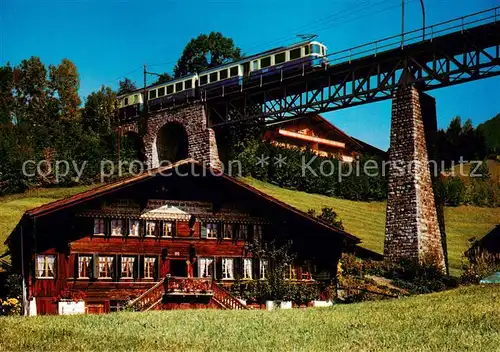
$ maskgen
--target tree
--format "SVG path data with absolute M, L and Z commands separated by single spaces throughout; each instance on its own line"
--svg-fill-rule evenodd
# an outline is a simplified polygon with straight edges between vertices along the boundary
M 0 124 L 12 123 L 12 112 L 14 100 L 13 89 L 13 70 L 11 66 L 7 62 L 7 66 L 0 67 Z
M 118 96 L 132 92 L 138 89 L 137 88 L 135 84 L 135 83 L 128 78 L 124 78 L 126 79 L 120 81 L 119 84 L 119 88 L 117 94 Z
M 50 85 L 52 90 L 58 94 L 59 100 L 61 118 L 67 120 L 78 120 L 80 116 L 79 106 L 81 102 L 78 92 L 80 84 L 79 77 L 76 66 L 68 59 L 63 59 L 59 66 L 49 66 Z
M 165 83 L 172 80 L 173 78 L 170 74 L 165 72 L 165 73 L 159 75 L 158 79 L 153 83 L 154 85 L 159 84 Z
M 241 49 L 236 47 L 232 39 L 225 37 L 219 32 L 212 32 L 208 35 L 202 34 L 190 41 L 184 49 L 181 57 L 174 68 L 175 77 L 180 77 L 199 72 L 223 64 L 232 60 L 239 60 L 242 56 Z
M 110 87 L 102 86 L 99 91 L 93 92 L 88 96 L 83 110 L 82 119 L 82 124 L 85 129 L 92 131 L 101 135 L 108 135 L 111 131 L 112 119 L 114 115 L 116 95 Z

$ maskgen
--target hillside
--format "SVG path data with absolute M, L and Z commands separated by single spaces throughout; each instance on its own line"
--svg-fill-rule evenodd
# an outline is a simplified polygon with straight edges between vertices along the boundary
M 495 180 L 499 182 L 500 182 L 500 161 L 490 159 L 486 161 L 486 162 L 488 169 L 489 170 L 491 179 Z M 462 164 L 464 165 L 455 165 L 454 170 L 454 175 L 459 176 L 461 175 L 460 169 L 462 166 L 463 170 L 463 174 L 465 175 L 469 175 L 471 170 L 471 164 L 467 163 Z M 450 175 L 449 171 L 442 174 L 446 175 Z M 473 166 L 476 167 L 476 165 Z
M 284 189 L 267 183 L 250 178 L 244 178 L 246 183 L 299 209 L 305 211 L 312 208 L 319 210 L 325 205 L 334 208 L 342 218 L 346 230 L 361 238 L 363 247 L 382 253 L 383 249 L 385 220 L 385 202 L 357 202 Z M 500 221 L 500 208 L 461 207 L 446 208 L 445 213 L 447 230 L 448 246 L 451 273 L 458 275 L 460 271 L 463 252 L 469 247 L 468 239 L 475 236 L 479 238 Z M 5 251 L 4 241 L 15 226 L 25 210 L 89 189 L 91 185 L 72 188 L 48 189 L 35 190 L 22 194 L 0 198 L 0 254 Z
M 478 125 L 477 129 L 483 133 L 485 137 L 486 146 L 488 150 L 494 150 L 492 149 L 500 150 L 500 113 L 498 115 L 483 123 Z
M 385 225 L 385 202 L 358 202 L 284 189 L 267 183 L 246 177 L 245 182 L 262 191 L 301 210 L 306 211 L 311 208 L 319 209 L 324 206 L 329 206 L 336 210 L 342 219 L 346 230 L 362 239 L 362 246 L 371 250 L 382 253 L 383 249 Z M 447 235 L 450 270 L 451 274 L 457 275 L 460 273 L 463 253 L 469 246 L 468 240 L 472 237 L 481 237 L 500 222 L 500 208 L 485 208 L 470 206 L 462 206 L 458 207 L 446 207 L 445 212 L 445 220 Z
M 265 311 L 178 310 L 141 313 L 119 313 L 103 315 L 69 316 L 42 316 L 28 319 L 20 317 L 0 317 L 0 350 L 12 351 L 31 350 L 70 351 L 78 350 L 203 351 L 417 351 L 495 351 L 500 344 L 500 301 L 498 297 L 499 287 L 491 285 L 486 287 L 477 286 L 463 287 L 455 290 L 394 300 L 369 302 L 314 309 L 298 309 L 269 312 Z

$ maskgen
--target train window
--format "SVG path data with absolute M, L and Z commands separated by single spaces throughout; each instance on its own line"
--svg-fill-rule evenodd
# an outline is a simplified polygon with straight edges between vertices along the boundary
M 286 56 L 286 54 L 284 53 L 279 53 L 281 54 L 276 54 L 275 57 L 275 64 L 280 64 L 284 62 L 285 62 Z
M 232 77 L 237 76 L 239 72 L 238 68 L 240 67 L 237 66 L 233 66 L 235 67 L 231 67 L 230 70 L 230 77 Z
M 263 68 L 271 66 L 271 57 L 265 57 L 267 58 L 262 58 L 260 63 L 261 63 L 261 68 Z
M 167 94 L 173 94 L 174 90 L 174 85 L 172 84 L 168 86 L 167 87 Z
M 256 60 L 252 62 L 252 71 L 260 69 L 259 68 L 259 62 L 260 61 Z
M 294 60 L 300 58 L 301 56 L 301 48 L 297 48 L 290 51 L 290 60 Z
M 175 84 L 175 88 L 176 92 L 179 92 L 183 90 L 183 82 L 179 82 Z
M 202 77 L 201 75 L 199 79 L 200 81 L 200 85 L 204 85 L 208 83 L 208 76 L 206 75 L 202 75 Z
M 136 104 L 138 103 L 138 96 L 136 93 L 133 97 L 133 103 Z
M 185 88 L 186 89 L 191 89 L 192 87 L 192 80 L 188 80 L 184 82 Z
M 165 94 L 165 87 L 160 87 L 158 90 L 158 97 L 164 96 Z
M 309 45 L 306 45 L 305 47 L 304 45 L 305 53 L 304 55 L 309 55 L 310 51 Z
M 127 106 L 128 104 L 128 98 L 125 98 L 124 101 L 124 105 Z
M 156 90 L 150 90 L 149 93 L 149 99 L 155 99 L 156 97 Z
M 311 53 L 316 54 L 321 54 L 321 47 L 317 44 L 312 44 L 311 47 Z
M 220 80 L 227 79 L 228 77 L 228 70 L 226 69 L 219 71 L 219 74 Z
M 209 75 L 210 81 L 210 83 L 215 82 L 218 80 L 217 75 L 218 77 L 218 73 L 216 72 L 214 72 Z

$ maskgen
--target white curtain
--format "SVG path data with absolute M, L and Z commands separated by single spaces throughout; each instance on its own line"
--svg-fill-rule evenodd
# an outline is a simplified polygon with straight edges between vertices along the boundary
M 228 279 L 232 279 L 233 277 L 233 259 L 231 258 L 225 258 L 222 260 L 223 272 L 223 278 Z
M 213 260 L 212 258 L 200 258 L 199 263 L 199 276 L 202 277 L 210 277 L 211 275 L 210 268 L 211 264 L 212 266 Z
M 245 258 L 244 261 L 244 278 L 247 279 L 252 279 L 252 259 L 248 258 Z
M 48 275 L 51 277 L 55 277 L 55 256 L 47 256 L 48 271 Z
M 38 256 L 37 259 L 37 277 L 43 277 L 44 275 L 45 260 L 45 256 Z

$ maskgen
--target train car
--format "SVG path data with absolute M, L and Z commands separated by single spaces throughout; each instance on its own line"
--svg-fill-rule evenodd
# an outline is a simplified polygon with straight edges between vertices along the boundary
M 156 111 L 171 106 L 185 103 L 186 101 L 197 99 L 197 94 L 198 74 L 193 74 L 188 76 L 183 77 L 158 85 L 148 88 L 148 107 L 150 111 Z
M 119 110 L 118 111 L 119 118 L 123 120 L 124 119 L 133 118 L 139 116 L 142 111 L 144 99 L 141 91 L 137 90 L 128 94 L 122 95 L 117 97 L 118 105 Z
M 299 73 L 303 74 L 313 69 L 324 67 L 327 63 L 326 54 L 327 48 L 322 43 L 315 41 L 308 41 L 285 47 L 275 49 L 257 57 L 253 57 L 249 63 L 249 76 L 250 80 L 269 78 L 269 76 L 280 76 L 284 78 L 292 74 Z
M 202 96 L 205 99 L 213 95 L 222 96 L 240 89 L 243 78 L 243 67 L 240 60 L 239 62 L 234 62 L 207 70 L 199 74 L 199 85 Z

